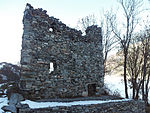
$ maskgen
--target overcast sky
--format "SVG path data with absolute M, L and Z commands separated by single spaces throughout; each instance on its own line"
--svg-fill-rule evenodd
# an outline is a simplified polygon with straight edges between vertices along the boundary
M 77 23 L 77 21 L 81 18 L 93 13 L 97 15 L 98 15 L 105 10 L 112 8 L 117 8 L 118 5 L 117 0 L 0 0 L 0 62 L 3 62 L 16 63 L 20 61 L 21 45 L 23 30 L 23 23 L 22 25 L 23 14 L 25 7 L 26 3 L 30 3 L 34 8 L 42 8 L 45 10 L 47 10 L 47 14 L 50 16 L 55 16 L 53 17 L 58 18 L 64 23 L 71 27 L 76 27 Z

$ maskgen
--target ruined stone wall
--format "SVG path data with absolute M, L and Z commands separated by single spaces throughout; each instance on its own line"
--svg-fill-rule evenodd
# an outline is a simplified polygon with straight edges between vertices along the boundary
M 20 108 L 19 113 L 145 113 L 145 105 L 143 101 L 139 101 L 131 100 L 131 101 L 115 102 L 116 103 L 112 102 L 100 104 L 86 105 L 64 106 L 52 107 L 46 108 L 32 109 L 28 108 L 26 109 L 21 109 Z
M 102 47 L 102 39 L 101 30 L 99 27 L 95 26 L 88 27 L 86 31 L 86 35 L 82 36 L 82 32 L 68 27 L 60 21 L 54 17 L 50 17 L 47 15 L 45 10 L 41 9 L 35 9 L 28 3 L 24 12 L 23 22 L 24 26 L 24 30 L 22 38 L 21 63 L 21 76 L 20 89 L 24 91 L 24 95 L 29 95 L 28 99 L 29 98 L 36 99 L 50 98 L 71 97 L 85 96 L 89 95 L 99 95 L 104 82 L 103 60 Z M 53 63 L 54 70 L 50 73 L 50 63 Z M 89 93 L 93 91 L 93 93 L 89 94 Z

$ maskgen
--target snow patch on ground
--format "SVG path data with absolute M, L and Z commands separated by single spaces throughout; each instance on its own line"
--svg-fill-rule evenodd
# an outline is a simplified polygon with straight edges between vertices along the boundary
M 2 83 L 1 85 L 0 83 L 0 87 L 6 84 L 7 83 Z
M 7 80 L 7 77 L 5 75 L 1 74 L 0 75 L 2 78 L 2 80 Z
M 106 75 L 105 78 L 104 82 L 107 87 L 113 92 L 114 92 L 118 91 L 116 92 L 120 93 L 121 97 L 125 98 L 125 94 L 124 91 L 125 93 L 124 86 L 123 76 L 111 75 Z M 132 91 L 129 87 L 128 85 L 128 91 L 130 99 L 132 96 Z
M 19 72 L 17 71 L 16 70 L 14 67 L 11 67 L 11 71 L 19 76 Z
M 23 101 L 23 102 L 20 103 L 24 104 L 28 104 L 30 108 L 34 108 L 32 109 L 39 108 L 53 107 L 62 106 L 69 106 L 80 105 L 84 105 L 99 104 L 105 103 L 116 102 L 129 101 L 132 99 L 124 99 L 120 100 L 110 100 L 106 101 L 98 100 L 82 101 L 78 101 L 68 102 L 36 102 L 28 100 Z
M 7 104 L 8 102 L 8 98 L 6 97 L 4 98 L 0 98 L 0 113 L 1 113 L 5 112 L 1 109 L 3 106 L 9 105 Z
M 0 67 L 1 70 L 5 64 L 1 64 Z

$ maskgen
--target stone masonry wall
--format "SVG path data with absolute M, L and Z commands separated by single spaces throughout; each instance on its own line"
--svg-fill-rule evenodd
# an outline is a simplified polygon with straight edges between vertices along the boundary
M 20 108 L 19 113 L 145 113 L 145 105 L 143 101 L 139 101 L 131 100 L 131 101 L 115 102 L 115 103 L 113 102 L 100 104 L 86 105 L 69 106 L 65 107 L 51 107 L 47 108 L 33 109 L 21 109 Z
M 88 27 L 86 31 L 86 35 L 82 36 L 82 32 L 68 27 L 60 21 L 53 17 L 49 17 L 46 13 L 46 11 L 40 8 L 35 10 L 30 4 L 27 4 L 24 13 L 23 22 L 24 26 L 24 30 L 22 38 L 21 63 L 21 77 L 20 88 L 23 92 L 24 96 L 30 95 L 27 98 L 35 99 L 73 97 L 93 95 L 97 95 L 101 94 L 101 89 L 103 85 L 104 81 L 103 61 L 102 46 L 102 41 L 101 28 L 94 26 Z M 53 63 L 54 70 L 50 73 L 50 63 Z M 94 92 L 90 94 L 90 92 Z

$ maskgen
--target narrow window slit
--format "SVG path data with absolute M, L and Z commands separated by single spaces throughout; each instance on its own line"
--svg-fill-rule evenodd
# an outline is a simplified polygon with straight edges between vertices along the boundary
M 49 73 L 53 72 L 54 70 L 54 65 L 51 61 L 50 64 Z

